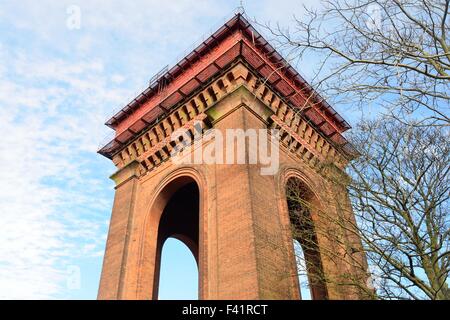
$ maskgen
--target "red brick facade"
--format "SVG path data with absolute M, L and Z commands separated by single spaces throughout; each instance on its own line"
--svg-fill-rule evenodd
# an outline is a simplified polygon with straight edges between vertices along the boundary
M 235 55 L 223 46 L 233 46 L 245 40 L 242 31 L 231 32 L 206 55 L 183 71 L 164 88 L 179 95 L 157 94 L 140 103 L 127 117 L 109 121 L 117 133 L 112 149 L 100 151 L 113 160 L 119 170 L 111 177 L 117 184 L 98 297 L 100 299 L 157 299 L 160 251 L 164 237 L 172 235 L 187 243 L 197 260 L 199 269 L 199 299 L 299 299 L 299 292 L 285 191 L 287 178 L 294 177 L 301 179 L 315 195 L 315 199 L 333 216 L 341 214 L 333 203 L 344 198 L 345 212 L 352 212 L 344 189 L 334 184 L 321 168 L 324 162 L 332 163 L 339 171 L 344 169 L 349 155 L 333 139 L 344 130 L 338 119 L 319 108 L 308 117 L 304 112 L 296 112 L 295 107 L 276 86 L 261 82 L 261 70 L 253 68 L 243 55 Z M 177 165 L 168 157 L 171 150 L 170 134 L 179 127 L 191 128 L 195 119 L 202 121 L 208 126 L 223 131 L 230 128 L 251 129 L 277 128 L 281 131 L 280 169 L 276 175 L 261 175 L 258 164 L 207 164 Z M 172 213 L 167 208 L 179 190 L 195 185 L 198 192 L 197 209 L 198 226 L 186 228 L 176 227 L 178 209 L 174 203 Z M 331 278 L 356 273 L 343 253 L 341 263 L 332 262 L 323 257 L 323 271 Z M 358 294 L 351 289 L 328 285 L 326 289 L 329 299 L 358 299 Z M 172 100 L 163 107 L 166 113 L 156 121 L 149 121 L 149 114 L 161 106 L 167 97 Z M 338 246 L 319 238 L 319 243 L 322 249 L 339 251 Z M 314 123 L 312 117 L 321 117 L 320 126 Z M 360 246 L 359 239 L 350 239 L 354 246 Z M 210 77 L 211 64 L 218 70 Z M 167 217 L 167 223 L 161 224 L 162 216 Z M 344 234 L 343 238 L 351 238 L 351 234 Z M 195 83 L 196 90 L 189 89 Z M 304 110 L 315 110 L 315 106 Z

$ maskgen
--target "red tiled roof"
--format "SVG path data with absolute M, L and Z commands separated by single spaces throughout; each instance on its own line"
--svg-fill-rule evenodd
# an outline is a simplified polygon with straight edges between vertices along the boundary
M 256 30 L 239 12 L 184 58 L 169 70 L 162 74 L 145 90 L 105 123 L 116 131 L 116 137 L 98 152 L 110 158 L 151 123 L 159 117 L 164 116 L 167 110 L 181 102 L 188 96 L 232 62 L 239 58 L 245 61 L 266 80 L 269 85 L 278 92 L 295 107 L 303 104 L 306 97 L 312 97 L 313 107 L 308 109 L 304 114 L 321 131 L 338 145 L 343 145 L 347 143 L 341 133 L 349 129 L 349 125 L 298 73 Z M 160 89 L 163 84 L 165 95 L 160 94 Z

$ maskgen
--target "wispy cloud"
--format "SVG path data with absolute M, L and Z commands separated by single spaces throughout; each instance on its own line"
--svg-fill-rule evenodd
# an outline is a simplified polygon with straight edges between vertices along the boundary
M 118 98 L 113 94 L 108 96 L 107 80 L 96 63 L 67 64 L 62 61 L 29 61 L 13 53 L 1 52 L 12 62 L 0 76 L 0 117 L 2 133 L 0 137 L 0 211 L 1 215 L 0 236 L 0 298 L 45 298 L 56 297 L 64 291 L 65 275 L 68 264 L 79 264 L 77 260 L 97 255 L 103 248 L 106 213 L 110 207 L 108 192 L 111 188 L 110 184 L 96 174 L 95 168 L 102 163 L 96 159 L 95 151 L 102 130 L 97 127 L 102 122 L 106 105 Z M 104 170 L 99 170 L 106 175 L 111 168 L 105 164 Z M 104 100 L 103 108 L 94 104 Z M 14 74 L 12 80 L 8 74 Z

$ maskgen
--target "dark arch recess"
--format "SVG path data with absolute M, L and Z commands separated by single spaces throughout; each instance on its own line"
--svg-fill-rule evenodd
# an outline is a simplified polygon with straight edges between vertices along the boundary
M 186 245 L 192 253 L 199 266 L 199 188 L 196 182 L 189 182 L 184 184 L 176 191 L 172 194 L 165 207 L 161 216 L 158 229 L 158 237 L 157 242 L 154 281 L 154 297 L 158 297 L 159 281 L 160 275 L 161 255 L 163 246 L 165 241 L 170 237 L 178 239 Z
M 301 246 L 304 255 L 312 299 L 317 300 L 323 300 L 328 299 L 327 289 L 324 274 L 320 250 L 317 238 L 317 231 L 311 213 L 319 208 L 318 200 L 308 186 L 299 179 L 294 177 L 287 179 L 286 188 L 286 194 L 293 239 L 297 240 Z

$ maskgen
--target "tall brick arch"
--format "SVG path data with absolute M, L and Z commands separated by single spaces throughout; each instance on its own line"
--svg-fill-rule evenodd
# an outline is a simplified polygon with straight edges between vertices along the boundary
M 324 278 L 323 265 L 322 261 L 323 251 L 322 252 L 323 243 L 319 243 L 320 233 L 318 230 L 322 222 L 318 214 L 318 210 L 323 210 L 323 207 L 316 195 L 306 183 L 298 177 L 294 175 L 287 179 L 285 189 L 286 189 L 290 223 L 293 231 L 292 238 L 299 243 L 303 252 L 303 259 L 306 266 L 307 276 L 312 299 L 317 300 L 321 300 L 328 299 L 328 292 L 326 280 Z M 289 195 L 294 195 L 296 199 L 291 199 Z
M 299 279 L 297 272 L 297 263 L 294 251 L 294 247 L 292 233 L 292 227 L 287 200 L 286 188 L 289 180 L 294 178 L 302 182 L 312 195 L 312 199 L 315 207 L 321 207 L 324 200 L 324 196 L 322 192 L 318 192 L 319 188 L 318 184 L 313 181 L 315 180 L 307 175 L 308 170 L 300 166 L 284 165 L 279 171 L 276 177 L 276 191 L 278 195 L 278 201 L 279 213 L 283 231 L 283 237 L 290 266 L 290 286 L 293 293 L 293 299 L 301 299 Z M 322 300 L 325 297 L 321 297 Z
M 141 231 L 139 251 L 140 261 L 138 267 L 137 294 L 137 298 L 142 299 L 153 299 L 157 298 L 159 283 L 159 276 L 160 256 L 163 243 L 160 242 L 166 239 L 157 239 L 161 233 L 159 229 L 162 215 L 168 204 L 178 192 L 183 191 L 183 188 L 190 185 L 195 185 L 198 190 L 198 199 L 193 199 L 198 202 L 198 218 L 197 241 L 183 234 L 171 234 L 167 237 L 175 237 L 184 243 L 191 251 L 197 263 L 199 271 L 199 297 L 202 298 L 202 294 L 205 281 L 203 277 L 206 267 L 204 234 L 205 230 L 206 216 L 204 207 L 206 194 L 205 185 L 205 180 L 199 171 L 189 167 L 176 169 L 172 172 L 162 179 L 158 186 L 153 193 L 154 195 L 150 202 Z

